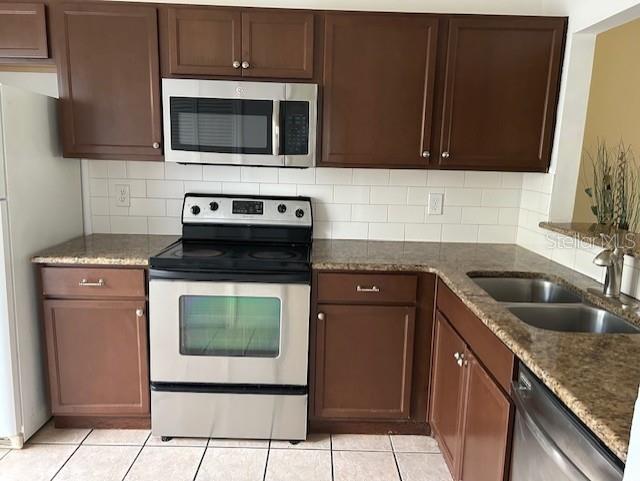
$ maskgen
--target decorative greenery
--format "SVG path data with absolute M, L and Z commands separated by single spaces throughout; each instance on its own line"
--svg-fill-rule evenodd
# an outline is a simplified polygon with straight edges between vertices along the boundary
M 632 150 L 621 141 L 613 151 L 609 150 L 605 141 L 598 141 L 595 157 L 589 152 L 585 152 L 591 162 L 593 173 L 592 185 L 584 189 L 591 202 L 591 210 L 596 217 L 598 223 L 611 227 L 625 230 L 636 231 L 640 217 L 640 171 Z

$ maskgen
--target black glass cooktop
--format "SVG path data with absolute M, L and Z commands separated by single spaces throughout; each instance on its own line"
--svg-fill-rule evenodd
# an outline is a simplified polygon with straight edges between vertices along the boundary
M 246 271 L 301 271 L 309 269 L 310 257 L 310 246 L 303 244 L 283 244 L 231 242 L 195 241 L 180 240 L 168 247 L 150 260 L 151 268 L 162 269 L 208 271 L 233 271 L 237 270 Z

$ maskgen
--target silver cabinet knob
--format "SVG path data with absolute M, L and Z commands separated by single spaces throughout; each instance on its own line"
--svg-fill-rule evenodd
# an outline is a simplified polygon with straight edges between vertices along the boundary
M 464 356 L 465 355 L 458 352 L 456 352 L 453 357 L 455 358 L 457 365 L 461 367 L 465 364 Z
M 317 319 L 321 321 L 324 321 L 325 319 L 325 314 L 323 312 L 319 312 L 317 315 Z
M 429 158 L 430 156 L 430 152 L 428 150 L 424 150 L 421 155 L 422 155 L 423 158 Z
M 448 159 L 450 157 L 450 153 L 446 151 L 444 152 L 442 152 L 441 157 L 444 159 Z
M 241 64 L 240 61 L 236 60 L 234 60 L 232 64 L 233 68 L 237 69 L 240 68 Z
M 160 143 L 158 142 L 154 142 L 152 145 L 153 148 L 155 149 L 159 149 L 160 147 Z
M 136 315 L 138 318 L 143 317 L 144 313 L 144 310 L 142 308 L 138 308 L 137 310 L 136 308 Z
M 250 65 L 248 61 L 243 61 L 241 65 L 243 69 L 248 69 Z

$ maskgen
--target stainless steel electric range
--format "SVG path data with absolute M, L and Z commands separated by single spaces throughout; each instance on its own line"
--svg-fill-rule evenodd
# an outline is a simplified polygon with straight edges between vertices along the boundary
M 308 385 L 307 381 L 312 231 L 312 215 L 310 199 L 301 197 L 270 197 L 186 194 L 182 214 L 183 237 L 150 260 L 150 285 L 149 290 L 152 433 L 164 437 L 210 437 L 299 440 L 306 438 Z

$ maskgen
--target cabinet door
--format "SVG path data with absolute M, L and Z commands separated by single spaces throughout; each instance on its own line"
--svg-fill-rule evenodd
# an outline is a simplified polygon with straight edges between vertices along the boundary
M 317 417 L 364 419 L 407 419 L 410 415 L 410 406 L 415 314 L 415 307 L 319 305 L 316 338 L 315 413 Z
M 320 165 L 359 167 L 426 167 L 431 143 L 431 127 L 437 35 L 437 22 L 436 18 L 420 15 L 384 14 L 327 14 L 325 23 L 324 68 L 323 158 Z
M 248 77 L 300 78 L 305 79 L 311 78 L 313 74 L 313 57 L 314 17 L 313 13 L 275 11 L 242 11 L 242 58 L 243 62 L 242 75 Z
M 159 89 L 159 69 L 156 7 L 150 6 L 137 6 L 105 2 L 88 4 L 61 4 L 56 11 L 58 39 L 56 52 L 62 112 L 63 145 L 65 156 L 76 157 L 141 160 L 162 160 L 161 139 L 161 113 Z
M 174 74 L 214 75 L 240 76 L 241 48 L 241 15 L 239 9 L 209 7 L 203 8 L 169 7 L 167 12 L 168 22 L 168 39 L 169 73 Z
M 0 3 L 0 57 L 23 58 L 48 58 L 48 51 L 45 10 L 44 4 L 32 3 Z
M 460 476 L 462 481 L 503 481 L 505 476 L 511 409 L 510 401 L 475 358 L 469 351 L 465 356 L 467 375 L 467 383 L 466 406 L 464 420 L 463 451 Z
M 459 361 L 460 355 L 464 354 L 466 347 L 464 342 L 440 313 L 436 313 L 436 318 L 433 357 L 430 415 L 431 426 L 439 439 L 442 451 L 452 473 L 457 473 L 459 464 L 460 456 L 462 429 L 462 412 L 464 393 L 464 370 Z
M 52 411 L 54 415 L 144 415 L 149 413 L 149 386 L 147 344 L 147 321 L 144 313 L 145 301 L 111 301 L 45 300 L 44 305 L 44 317 Z
M 546 171 L 549 165 L 555 121 L 566 22 L 563 18 L 511 17 L 494 17 L 475 16 L 450 19 L 446 63 L 446 74 L 439 164 L 446 168 L 485 170 Z

